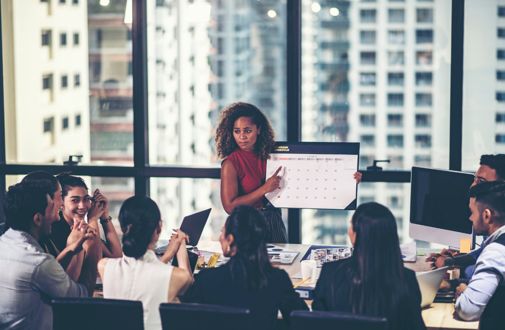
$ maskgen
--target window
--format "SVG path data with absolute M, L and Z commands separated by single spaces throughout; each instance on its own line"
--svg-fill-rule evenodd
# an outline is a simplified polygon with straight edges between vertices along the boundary
M 387 157 L 390 161 L 388 168 L 393 168 L 402 169 L 404 168 L 403 161 L 403 156 L 399 155 L 390 155 Z
M 432 23 L 433 21 L 433 9 L 429 8 L 418 8 L 417 11 L 417 22 L 420 23 Z
M 389 23 L 404 23 L 405 17 L 405 10 L 403 9 L 389 9 L 388 12 L 388 19 Z
M 431 127 L 431 115 L 429 114 L 416 114 L 415 117 L 415 126 L 418 127 Z
M 416 43 L 419 44 L 433 43 L 433 30 L 429 29 L 425 30 L 416 30 Z
M 361 58 L 361 64 L 364 65 L 375 65 L 376 61 L 376 53 L 374 52 L 361 52 L 360 56 Z
M 503 134 L 496 134 L 495 137 L 495 142 L 501 144 L 505 143 L 505 135 Z
M 498 49 L 497 52 L 497 59 L 501 60 L 504 59 L 505 59 L 505 50 L 503 49 Z
M 415 166 L 426 167 L 431 167 L 431 156 L 429 155 L 416 155 L 414 159 Z
M 505 102 L 505 92 L 501 92 L 497 91 L 496 94 L 496 101 L 501 102 Z
M 64 117 L 62 120 L 62 129 L 65 130 L 69 128 L 69 119 L 68 117 Z
M 376 21 L 376 10 L 374 9 L 362 9 L 360 12 L 360 19 L 361 23 L 375 23 Z
M 432 94 L 430 93 L 416 93 L 415 98 L 416 106 L 432 106 Z
M 505 17 L 505 7 L 501 6 L 499 6 L 498 9 L 498 17 Z
M 373 114 L 364 114 L 360 115 L 360 122 L 362 126 L 371 127 L 375 127 L 375 115 Z
M 217 61 L 217 68 L 216 72 L 218 77 L 223 77 L 224 75 L 224 65 L 223 61 Z
M 388 85 L 393 86 L 403 86 L 404 84 L 404 73 L 388 73 Z
M 416 72 L 415 77 L 417 86 L 431 86 L 432 84 L 433 77 L 431 72 Z
M 432 55 L 432 51 L 417 51 L 416 54 L 416 64 L 419 65 L 431 65 L 433 56 Z
M 375 136 L 373 135 L 362 135 L 360 138 L 361 146 L 366 147 L 374 147 L 375 145 Z
M 65 75 L 61 77 L 61 88 L 67 88 L 68 86 L 68 76 Z
M 402 93 L 388 93 L 387 98 L 388 96 L 388 106 L 403 106 L 404 104 L 404 94 Z
M 53 127 L 54 119 L 52 116 L 51 118 L 45 119 L 43 123 L 43 131 L 44 133 L 48 133 L 53 131 Z
M 399 65 L 403 66 L 404 64 L 404 52 L 402 51 L 389 51 L 388 54 L 388 64 L 393 66 L 395 65 Z
M 78 5 L 79 4 L 79 0 L 73 0 L 73 2 L 72 2 L 74 5 Z
M 366 107 L 374 106 L 376 105 L 376 101 L 375 94 L 373 93 L 369 93 L 367 94 L 360 94 L 360 105 Z
M 52 87 L 52 75 L 44 75 L 42 81 L 42 89 L 44 90 L 51 89 Z
M 41 45 L 44 46 L 50 46 L 51 38 L 51 31 L 49 30 L 43 30 L 41 36 Z
M 79 33 L 74 33 L 73 36 L 73 42 L 74 46 L 79 45 Z
M 79 74 L 75 74 L 74 77 L 74 87 L 76 87 L 80 86 L 80 76 Z
M 498 28 L 497 30 L 497 34 L 498 38 L 505 38 L 505 28 Z
M 66 46 L 67 44 L 67 37 L 66 33 L 61 33 L 60 36 L 60 46 Z
M 59 0 L 59 3 L 62 4 L 66 4 L 66 0 Z
M 389 197 L 389 201 L 388 203 L 390 208 L 393 209 L 399 209 L 403 207 L 403 205 L 402 198 L 398 196 L 391 196 Z
M 76 115 L 75 118 L 75 125 L 76 127 L 80 127 L 81 125 L 81 115 Z
M 362 31 L 361 30 L 360 35 L 361 44 L 375 44 L 376 40 L 376 32 L 374 31 Z
M 405 43 L 405 34 L 403 30 L 391 30 L 389 31 L 388 32 L 388 42 L 389 44 L 398 45 L 404 45 Z
M 505 121 L 505 113 L 497 113 L 496 116 L 496 123 L 504 123 Z
M 431 135 L 415 135 L 415 146 L 419 148 L 429 148 L 432 146 L 431 139 Z
M 373 162 L 374 157 L 369 155 L 362 155 L 361 153 L 359 160 L 359 167 L 362 168 L 367 168 L 365 167 L 370 166 L 374 163 Z
M 376 84 L 376 73 L 360 73 L 360 85 L 365 86 L 375 86 Z
M 403 135 L 387 135 L 387 139 L 388 147 L 391 148 L 403 148 Z
M 223 38 L 218 38 L 217 41 L 217 49 L 219 54 L 224 54 L 224 42 Z
M 387 115 L 388 127 L 403 127 L 403 115 L 401 114 L 389 114 Z

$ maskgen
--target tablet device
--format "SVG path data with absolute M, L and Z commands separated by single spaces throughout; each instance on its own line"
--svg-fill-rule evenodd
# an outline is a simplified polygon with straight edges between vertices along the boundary
M 188 216 L 186 216 L 183 220 L 181 224 L 180 230 L 188 235 L 189 235 L 189 241 L 188 245 L 196 246 L 200 238 L 202 233 L 211 211 L 211 208 Z

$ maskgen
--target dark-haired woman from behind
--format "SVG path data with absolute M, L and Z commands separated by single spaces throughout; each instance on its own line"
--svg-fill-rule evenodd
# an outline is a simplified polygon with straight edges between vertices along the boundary
M 190 268 L 186 246 L 187 235 L 180 231 L 173 235 L 165 254 L 159 261 L 154 252 L 155 245 L 159 238 L 162 227 L 161 215 L 157 204 L 150 198 L 143 196 L 133 196 L 125 201 L 120 210 L 119 219 L 123 233 L 123 257 L 114 259 L 104 258 L 98 263 L 98 270 L 102 279 L 104 298 L 117 299 L 138 300 L 142 301 L 144 310 L 144 325 L 146 330 L 162 329 L 159 308 L 160 303 L 178 301 L 177 297 L 182 296 L 192 281 L 192 274 Z M 166 264 L 176 253 L 179 267 L 175 267 Z
M 335 262 L 324 264 L 314 292 L 313 310 L 340 311 L 375 316 L 387 317 L 390 330 L 410 329 L 426 329 L 421 313 L 421 295 L 418 283 L 414 272 L 404 267 L 400 251 L 395 218 L 387 208 L 377 203 L 367 203 L 359 206 L 351 219 L 351 224 L 348 231 L 349 238 L 354 247 L 354 252 L 351 258 Z
M 308 310 L 307 305 L 294 290 L 288 274 L 283 270 L 273 267 L 270 263 L 266 247 L 266 238 L 268 234 L 267 223 L 258 210 L 251 206 L 240 205 L 234 208 L 223 227 L 220 238 L 223 254 L 231 259 L 226 264 L 217 268 L 202 270 L 196 277 L 194 285 L 189 289 L 183 300 L 189 302 L 212 304 L 250 309 L 252 322 L 249 329 L 273 329 L 277 319 L 278 310 L 281 310 L 284 320 L 289 323 L 289 316 L 292 310 Z

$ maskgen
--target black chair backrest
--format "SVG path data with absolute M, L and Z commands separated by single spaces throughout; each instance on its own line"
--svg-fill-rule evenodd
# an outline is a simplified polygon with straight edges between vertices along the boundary
M 142 302 L 138 301 L 134 301 L 92 298 L 57 298 L 52 300 L 53 316 L 53 330 L 97 330 L 144 329 L 143 318 L 143 309 Z
M 293 330 L 319 329 L 322 330 L 330 329 L 347 330 L 388 330 L 388 325 L 387 318 L 383 317 L 368 316 L 343 312 L 332 312 L 316 311 L 312 312 L 306 311 L 293 311 L 290 318 L 291 328 Z
M 163 329 L 191 330 L 212 329 L 224 329 L 228 330 L 239 329 L 248 329 L 250 322 L 250 313 L 249 309 L 235 308 L 216 305 L 185 303 L 178 304 L 172 303 L 162 303 L 159 308 L 162 322 Z

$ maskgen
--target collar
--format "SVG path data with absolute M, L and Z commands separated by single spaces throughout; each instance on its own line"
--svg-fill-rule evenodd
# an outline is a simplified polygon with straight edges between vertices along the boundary
M 45 253 L 45 252 L 35 238 L 26 232 L 25 231 L 15 230 L 11 228 L 10 228 L 0 237 L 3 239 L 14 241 L 14 244 L 21 242 L 27 243 L 28 244 L 34 246 L 37 251 L 40 252 Z
M 491 235 L 486 240 L 483 244 L 482 246 L 483 248 L 490 244 L 491 243 L 497 240 L 498 237 L 505 233 L 505 226 L 503 226 L 497 230 Z

